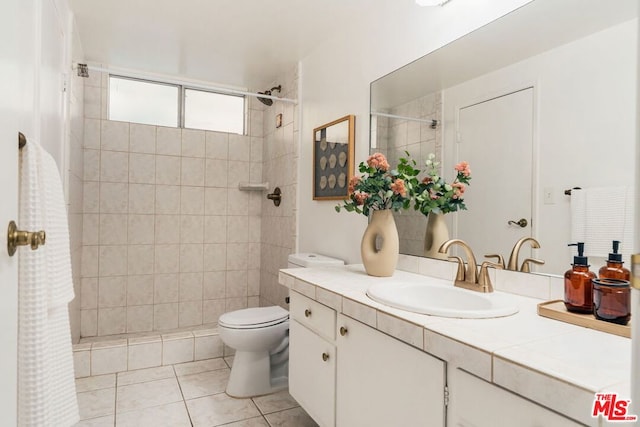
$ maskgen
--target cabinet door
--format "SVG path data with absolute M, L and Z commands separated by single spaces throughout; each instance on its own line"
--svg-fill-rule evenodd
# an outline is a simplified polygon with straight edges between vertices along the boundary
M 305 327 L 295 320 L 291 320 L 290 324 L 289 371 L 289 392 L 316 422 L 323 427 L 335 426 L 335 399 L 336 347 Z
M 444 394 L 445 380 L 445 363 L 421 351 L 345 316 L 339 314 L 337 328 L 345 327 L 347 331 L 339 331 L 337 338 L 338 357 L 337 366 L 336 427 L 413 426 L 444 426 L 445 420 Z
M 544 427 L 548 426 L 561 427 L 572 427 L 581 425 L 548 409 L 458 369 L 451 369 L 449 375 L 449 390 L 450 394 L 449 413 L 449 425 L 457 427 L 508 427 L 512 426 L 531 427 Z

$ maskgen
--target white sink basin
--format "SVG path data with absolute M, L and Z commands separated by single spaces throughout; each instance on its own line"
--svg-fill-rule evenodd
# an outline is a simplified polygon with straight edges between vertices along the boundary
M 518 308 L 508 294 L 498 293 L 491 293 L 485 294 L 455 287 L 447 281 L 425 277 L 424 283 L 390 282 L 372 285 L 367 291 L 367 296 L 376 302 L 396 308 L 416 313 L 453 318 L 490 318 L 508 316 L 518 313 Z

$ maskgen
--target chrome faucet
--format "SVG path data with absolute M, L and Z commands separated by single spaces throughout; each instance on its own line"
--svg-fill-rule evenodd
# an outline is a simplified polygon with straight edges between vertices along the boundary
M 540 248 L 540 244 L 535 238 L 531 237 L 523 237 L 517 241 L 512 250 L 509 259 L 507 266 L 507 270 L 518 271 L 518 260 L 519 252 L 522 246 L 525 242 L 530 241 L 532 248 Z M 526 272 L 530 272 L 529 263 L 533 263 L 541 265 L 544 264 L 544 261 L 535 259 L 527 258 L 523 263 L 519 271 Z

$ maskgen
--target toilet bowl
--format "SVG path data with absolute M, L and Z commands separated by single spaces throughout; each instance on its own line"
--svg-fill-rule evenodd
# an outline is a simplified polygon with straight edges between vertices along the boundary
M 252 397 L 272 393 L 288 387 L 288 365 L 289 319 L 288 311 L 278 306 L 243 309 L 223 314 L 218 321 L 220 337 L 225 344 L 236 351 L 226 391 L 230 397 Z M 290 254 L 288 267 L 343 266 L 343 261 L 315 254 Z
M 239 310 L 223 314 L 218 321 L 220 337 L 225 344 L 236 350 L 232 369 L 226 390 L 227 394 L 233 397 L 247 397 L 263 395 L 284 389 L 288 386 L 288 343 L 289 315 L 287 311 L 278 306 L 272 306 Z

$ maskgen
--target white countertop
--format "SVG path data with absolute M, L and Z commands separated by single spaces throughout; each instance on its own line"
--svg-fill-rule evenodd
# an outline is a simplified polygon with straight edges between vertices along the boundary
M 586 424 L 598 425 L 597 420 L 590 417 L 595 392 L 616 392 L 624 398 L 630 397 L 631 369 L 631 343 L 630 339 L 561 322 L 537 315 L 537 306 L 542 300 L 510 294 L 519 307 L 519 312 L 512 316 L 488 319 L 456 319 L 417 314 L 383 305 L 368 298 L 365 292 L 372 284 L 384 281 L 422 281 L 424 276 L 397 270 L 393 277 L 383 278 L 368 276 L 361 265 L 351 265 L 343 267 L 282 269 L 278 280 L 281 284 L 366 324 L 444 360 L 453 365 Z

